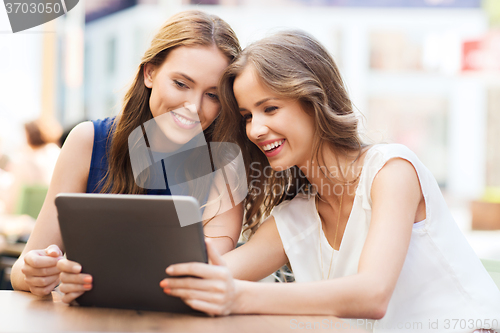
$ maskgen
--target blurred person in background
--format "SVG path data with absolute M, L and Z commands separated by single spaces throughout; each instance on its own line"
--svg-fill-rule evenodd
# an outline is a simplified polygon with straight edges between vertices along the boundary
M 3 139 L 4 138 L 0 137 L 0 170 L 5 170 L 5 169 L 9 162 L 9 157 L 4 153 L 3 146 Z
M 0 138 L 0 214 L 6 213 L 6 207 L 9 196 L 9 192 L 14 182 L 14 176 L 9 172 L 6 169 L 9 160 L 8 156 L 4 154 L 3 147 L 3 140 L 4 139 Z
M 21 149 L 17 155 L 13 156 L 12 161 L 8 164 L 6 168 L 13 176 L 13 182 L 8 190 L 6 206 L 6 213 L 15 214 L 23 186 L 49 186 L 54 168 L 60 152 L 60 148 L 58 145 L 62 131 L 61 125 L 55 119 L 45 118 L 40 118 L 24 124 L 27 145 Z
M 14 176 L 8 172 L 4 169 L 7 164 L 8 159 L 6 155 L 3 153 L 2 138 L 0 138 L 0 216 L 4 214 L 6 209 L 6 204 L 8 197 L 8 192 L 14 181 Z M 4 235 L 0 234 L 0 254 L 6 246 L 6 241 Z M 2 226 L 3 225 L 1 217 L 0 218 L 0 231 L 3 229 Z

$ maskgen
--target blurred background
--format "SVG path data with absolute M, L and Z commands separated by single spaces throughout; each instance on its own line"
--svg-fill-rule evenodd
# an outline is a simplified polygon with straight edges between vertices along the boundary
M 312 34 L 328 48 L 340 68 L 353 101 L 361 117 L 363 134 L 372 142 L 395 142 L 404 144 L 414 151 L 435 176 L 458 223 L 480 258 L 500 259 L 500 0 L 191 0 L 80 0 L 77 6 L 65 15 L 41 26 L 13 34 L 4 7 L 0 7 L 0 188 L 2 232 L 7 236 L 21 232 L 19 219 L 12 218 L 26 215 L 36 218 L 37 212 L 23 211 L 22 204 L 26 197 L 26 181 L 15 191 L 10 190 L 16 178 L 13 165 L 23 160 L 17 156 L 27 148 L 29 134 L 25 124 L 36 119 L 45 124 L 46 133 L 42 137 L 68 132 L 74 125 L 82 121 L 115 115 L 120 111 L 122 98 L 154 33 L 167 18 L 178 11 L 195 8 L 218 15 L 229 23 L 236 32 L 243 47 L 279 29 L 288 28 L 302 29 Z M 39 182 L 44 184 L 40 179 L 29 183 L 30 194 Z M 58 144 L 59 140 L 47 139 L 44 144 Z M 48 157 L 44 165 L 51 165 L 53 159 Z

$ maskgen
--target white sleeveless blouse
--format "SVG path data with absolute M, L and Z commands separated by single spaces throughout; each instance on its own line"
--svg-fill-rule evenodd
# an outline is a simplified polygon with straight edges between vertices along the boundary
M 395 144 L 380 144 L 372 147 L 366 154 L 352 209 L 339 250 L 334 253 L 331 268 L 330 279 L 356 274 L 360 257 L 370 225 L 371 215 L 371 188 L 374 177 L 387 161 L 393 158 L 402 158 L 412 163 L 418 175 L 426 205 L 426 220 L 414 224 L 407 256 L 384 318 L 377 321 L 358 321 L 358 328 L 372 329 L 376 332 L 470 332 L 482 326 L 487 327 L 493 323 L 493 328 L 500 328 L 500 292 L 452 218 L 436 181 L 431 173 L 406 146 Z M 333 251 L 322 230 L 313 195 L 297 195 L 293 200 L 287 201 L 274 208 L 272 212 L 287 256 L 293 270 L 296 282 L 318 281 L 327 276 Z M 319 241 L 323 252 L 320 256 Z M 379 258 L 381 265 L 385 258 Z M 486 319 L 490 324 L 482 324 Z

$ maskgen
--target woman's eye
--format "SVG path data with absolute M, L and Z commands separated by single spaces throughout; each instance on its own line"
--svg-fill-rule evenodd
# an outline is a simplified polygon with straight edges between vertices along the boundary
M 244 114 L 243 116 L 242 114 L 243 121 L 247 122 L 251 119 L 252 115 L 250 114 Z
M 182 88 L 187 88 L 188 86 L 183 83 L 182 82 L 177 80 L 173 80 L 174 83 L 177 87 Z
M 278 107 L 274 106 L 270 106 L 268 107 L 267 107 L 263 110 L 266 112 L 270 112 L 274 111 L 278 109 Z
M 213 93 L 207 93 L 207 96 L 211 99 L 217 101 L 219 100 L 218 95 Z

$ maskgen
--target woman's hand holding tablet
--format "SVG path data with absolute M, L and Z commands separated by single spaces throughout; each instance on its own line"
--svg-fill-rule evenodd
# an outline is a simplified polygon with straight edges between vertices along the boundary
M 196 278 L 167 278 L 161 281 L 160 285 L 166 294 L 180 298 L 191 307 L 196 310 L 202 311 L 210 315 L 226 315 L 237 312 L 235 308 L 238 294 L 238 290 L 237 285 L 240 281 L 233 279 L 232 274 L 223 259 L 209 239 L 205 239 L 206 244 L 209 264 L 195 262 L 170 265 L 166 270 L 167 274 L 171 276 L 193 276 Z
M 21 270 L 25 276 L 25 280 L 29 287 L 31 293 L 40 296 L 48 295 L 59 283 L 59 275 L 60 271 L 56 264 L 63 258 L 62 252 L 57 245 L 49 245 L 46 249 L 40 250 L 30 250 L 24 257 L 24 264 Z
M 85 274 L 81 273 L 82 267 L 79 263 L 66 259 L 62 259 L 57 263 L 57 267 L 61 272 L 60 277 L 61 283 L 59 289 L 64 295 L 62 298 L 62 302 L 70 304 L 77 298 L 82 295 L 86 291 L 92 290 L 92 276 L 89 274 Z

